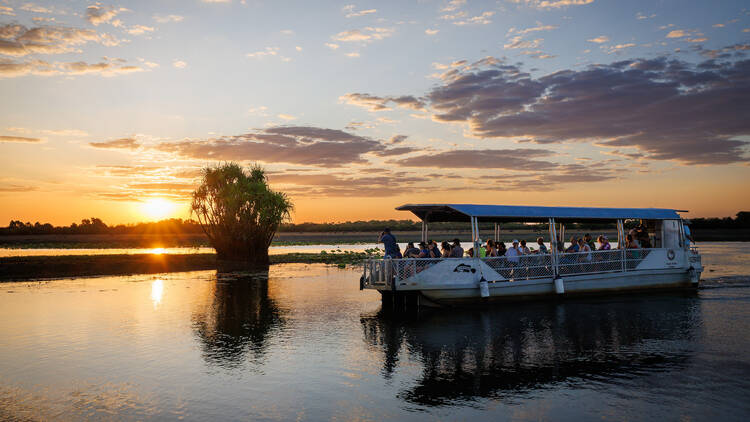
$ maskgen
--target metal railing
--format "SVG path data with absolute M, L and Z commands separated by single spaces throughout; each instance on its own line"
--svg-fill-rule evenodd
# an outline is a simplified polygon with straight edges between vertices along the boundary
M 557 274 L 562 276 L 571 275 L 633 271 L 651 253 L 652 249 L 615 249 L 609 250 L 573 253 L 557 253 Z M 390 287 L 394 284 L 412 277 L 430 267 L 445 260 L 451 260 L 456 258 L 416 258 L 394 259 L 367 259 L 364 263 L 364 285 Z M 507 280 L 519 280 L 526 279 L 551 278 L 555 276 L 555 265 L 551 254 L 531 254 L 515 257 L 504 256 L 480 258 L 483 262 Z

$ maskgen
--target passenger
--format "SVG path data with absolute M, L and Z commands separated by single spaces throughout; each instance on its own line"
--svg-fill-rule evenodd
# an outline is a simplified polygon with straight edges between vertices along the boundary
M 599 246 L 598 250 L 611 250 L 611 246 L 606 235 L 600 235 L 598 238 Z
M 639 247 L 638 245 L 631 234 L 628 234 L 626 237 L 626 248 L 629 249 L 638 249 Z
M 485 248 L 487 257 L 493 257 L 497 256 L 497 251 L 495 247 L 495 242 L 491 239 L 489 239 L 486 244 Z
M 520 259 L 519 257 L 523 254 L 519 247 L 519 241 L 514 239 L 512 243 L 512 247 L 506 251 L 505 255 L 508 259 L 508 262 L 515 265 L 519 263 Z
M 580 262 L 592 262 L 592 257 L 591 248 L 585 240 L 585 235 L 584 238 L 578 239 L 579 250 L 582 254 L 579 259 Z
M 407 245 L 403 255 L 406 258 L 415 258 L 419 257 L 420 253 L 419 249 L 415 247 L 413 242 L 409 242 Z
M 521 240 L 519 249 L 522 253 L 523 255 L 527 255 L 531 254 L 531 252 L 529 248 L 527 247 L 526 242 L 525 240 Z
M 478 239 L 479 247 L 479 251 L 478 249 L 479 255 L 477 255 L 481 258 L 483 258 L 487 256 L 487 251 L 485 247 L 485 246 L 482 245 L 482 239 Z
M 575 253 L 579 252 L 580 248 L 577 238 L 575 236 L 571 236 L 570 240 L 571 246 L 570 246 L 564 251 L 567 253 Z
M 464 251 L 460 244 L 460 242 L 458 238 L 454 238 L 456 239 L 453 239 L 452 252 L 451 256 L 455 258 L 463 258 L 464 254 Z
M 586 242 L 590 249 L 592 251 L 596 250 L 596 247 L 591 235 L 588 233 L 586 233 L 583 238 L 585 242 Z
M 440 258 L 443 256 L 442 255 L 436 243 L 437 242 L 431 241 L 428 245 L 429 252 L 430 258 Z
M 500 241 L 499 241 L 495 243 L 496 251 L 497 256 L 505 256 L 505 255 L 507 251 L 506 247 L 504 243 Z
M 395 237 L 391 232 L 389 228 L 385 228 L 378 238 L 378 243 L 384 243 L 385 254 L 384 258 L 400 258 L 401 254 Z
M 443 241 L 441 244 L 441 257 L 444 258 L 450 258 L 452 254 L 451 247 L 451 246 L 447 241 Z
M 537 239 L 537 244 L 539 245 L 539 249 L 538 253 L 541 254 L 548 254 L 548 250 L 544 243 L 542 236 Z
M 430 256 L 430 252 L 426 242 L 420 242 L 419 244 L 420 248 L 420 252 L 417 258 L 429 258 Z

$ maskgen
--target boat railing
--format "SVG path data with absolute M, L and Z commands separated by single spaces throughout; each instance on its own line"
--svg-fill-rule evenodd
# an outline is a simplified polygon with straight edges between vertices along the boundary
M 562 276 L 571 275 L 633 271 L 654 249 L 613 249 L 587 252 L 565 253 L 558 253 L 557 258 L 557 273 Z M 456 258 L 408 258 L 402 259 L 379 258 L 366 260 L 364 264 L 364 284 L 374 286 L 385 286 L 392 287 L 393 283 L 410 278 L 430 267 L 445 260 L 451 260 Z M 530 254 L 516 257 L 500 256 L 480 258 L 486 264 L 505 279 L 512 280 L 548 278 L 554 277 L 555 271 L 552 255 L 548 254 Z M 492 278 L 488 275 L 481 274 L 481 276 Z

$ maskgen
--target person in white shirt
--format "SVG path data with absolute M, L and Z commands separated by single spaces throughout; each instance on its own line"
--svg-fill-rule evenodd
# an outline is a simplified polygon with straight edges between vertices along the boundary
M 521 240 L 520 243 L 519 249 L 522 253 L 524 255 L 529 255 L 531 252 L 529 248 L 527 247 L 526 242 L 525 240 Z
M 511 267 L 515 267 L 519 265 L 520 261 L 520 256 L 524 254 L 519 247 L 519 241 L 514 239 L 511 247 L 507 249 L 505 255 L 507 258 L 508 265 Z M 515 278 L 516 274 L 516 269 L 511 269 L 511 278 Z

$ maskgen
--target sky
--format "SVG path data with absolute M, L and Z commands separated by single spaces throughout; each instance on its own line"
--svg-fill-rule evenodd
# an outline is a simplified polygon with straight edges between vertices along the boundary
M 16 219 L 66 225 L 93 216 L 112 224 L 189 216 L 189 199 L 203 168 L 227 161 L 264 165 L 272 188 L 288 193 L 295 205 L 294 222 L 321 222 L 412 217 L 393 208 L 406 203 L 470 203 L 563 206 L 659 207 L 689 210 L 688 217 L 732 216 L 750 206 L 750 5 L 743 1 L 633 0 L 363 1 L 322 1 L 182 0 L 109 2 L 0 0 L 0 225 Z

